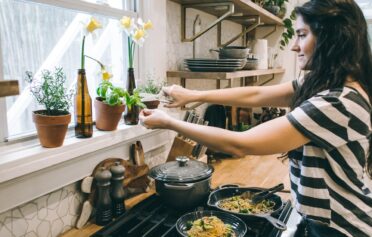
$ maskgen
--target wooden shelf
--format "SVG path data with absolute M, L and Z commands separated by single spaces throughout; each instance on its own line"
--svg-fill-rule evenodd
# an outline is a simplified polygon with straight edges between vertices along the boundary
M 19 93 L 19 91 L 18 80 L 3 80 L 5 81 L 0 81 L 0 97 L 10 96 L 14 95 L 18 95 Z
M 230 2 L 234 4 L 235 9 L 235 13 L 239 14 L 240 13 L 246 16 L 260 16 L 262 23 L 270 25 L 283 25 L 283 20 L 276 16 L 254 3 L 250 0 L 170 0 L 183 5 L 189 5 L 193 8 L 206 12 L 210 14 L 218 17 L 222 15 L 225 9 L 223 9 L 216 7 L 200 7 L 196 4 L 209 3 L 226 3 Z M 239 24 L 245 24 L 239 19 L 229 18 L 227 19 L 235 22 Z M 191 5 L 195 4 L 195 7 Z
M 167 71 L 167 77 L 174 77 L 190 79 L 203 79 L 224 80 L 229 80 L 235 78 L 249 77 L 266 75 L 277 74 L 283 74 L 286 70 L 282 68 L 277 68 L 279 69 L 256 70 L 243 70 L 232 72 L 203 72 L 181 71 Z

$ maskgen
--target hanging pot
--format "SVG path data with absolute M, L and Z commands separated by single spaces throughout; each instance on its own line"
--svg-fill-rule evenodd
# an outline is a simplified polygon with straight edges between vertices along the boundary
M 181 156 L 176 158 L 176 161 L 173 161 L 162 164 L 152 168 L 149 173 L 149 176 L 155 180 L 156 192 L 161 197 L 165 204 L 177 209 L 189 209 L 195 207 L 204 201 L 206 201 L 211 189 L 211 178 L 214 168 L 202 162 L 194 160 L 189 160 L 189 158 Z

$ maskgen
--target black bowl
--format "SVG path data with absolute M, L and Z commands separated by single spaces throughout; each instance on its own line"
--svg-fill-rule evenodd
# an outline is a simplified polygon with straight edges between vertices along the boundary
M 229 224 L 235 233 L 237 237 L 244 237 L 247 231 L 247 227 L 245 223 L 239 218 L 231 214 L 226 213 L 218 211 L 206 210 L 202 211 L 197 211 L 188 213 L 184 215 L 177 220 L 176 227 L 179 234 L 185 237 L 188 237 L 187 232 L 190 229 L 186 228 L 188 227 L 187 223 L 192 222 L 203 217 L 208 216 L 215 216 L 222 220 L 225 224 Z

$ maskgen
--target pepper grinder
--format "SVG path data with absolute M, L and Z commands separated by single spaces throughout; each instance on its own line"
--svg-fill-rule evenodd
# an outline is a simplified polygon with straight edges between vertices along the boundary
M 120 162 L 115 162 L 115 166 L 114 164 L 110 169 L 112 176 L 112 183 L 111 196 L 113 203 L 113 213 L 114 217 L 117 217 L 124 213 L 126 209 L 125 206 L 124 200 L 125 194 L 123 186 L 123 182 L 125 170 L 124 166 L 121 165 Z
M 111 222 L 113 217 L 112 208 L 112 201 L 110 195 L 110 180 L 112 176 L 110 172 L 111 171 L 109 171 L 103 167 L 101 167 L 98 171 L 95 176 L 97 186 L 98 196 L 97 194 L 96 211 L 96 224 L 102 226 L 107 224 Z

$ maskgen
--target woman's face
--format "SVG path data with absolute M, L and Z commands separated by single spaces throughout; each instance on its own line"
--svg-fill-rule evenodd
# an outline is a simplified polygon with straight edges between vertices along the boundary
M 313 51 L 315 47 L 316 39 L 314 35 L 312 33 L 310 29 L 309 25 L 305 24 L 301 15 L 298 15 L 296 20 L 295 29 L 297 37 L 291 50 L 297 52 L 297 54 L 299 65 L 301 70 L 306 70 L 310 69 L 307 66 L 307 65 L 313 53 Z

